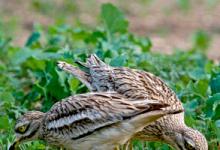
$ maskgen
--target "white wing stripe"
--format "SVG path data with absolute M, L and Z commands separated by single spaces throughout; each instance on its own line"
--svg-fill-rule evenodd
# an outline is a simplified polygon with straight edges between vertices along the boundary
M 48 129 L 55 128 L 57 128 L 67 125 L 67 126 L 73 123 L 74 122 L 81 120 L 85 118 L 88 118 L 92 120 L 98 119 L 102 117 L 102 116 L 95 111 L 91 111 L 93 112 L 81 112 L 75 115 L 73 115 L 57 119 L 57 120 L 50 121 L 48 124 Z

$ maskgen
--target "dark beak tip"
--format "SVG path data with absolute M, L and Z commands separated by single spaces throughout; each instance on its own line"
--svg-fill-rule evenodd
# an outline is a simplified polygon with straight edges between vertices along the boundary
M 9 150 L 15 150 L 16 148 L 17 143 L 15 141 L 11 146 L 10 144 Z
M 8 150 L 15 150 L 15 147 L 12 145 L 11 145 Z

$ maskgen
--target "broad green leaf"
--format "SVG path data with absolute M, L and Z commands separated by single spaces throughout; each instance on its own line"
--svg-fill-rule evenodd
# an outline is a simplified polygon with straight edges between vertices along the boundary
M 45 60 L 58 59 L 62 58 L 62 55 L 58 53 L 46 52 L 41 51 L 43 50 L 38 49 L 32 50 L 28 48 L 23 48 L 21 49 L 13 55 L 12 59 L 11 57 L 13 63 L 18 65 L 19 64 L 23 63 L 24 62 L 29 58 L 34 58 L 38 60 Z
M 80 83 L 81 82 L 77 79 L 73 77 L 71 78 L 69 78 L 68 81 L 71 91 L 74 92 L 76 91 Z
M 210 83 L 210 87 L 211 87 L 212 94 L 219 93 L 220 93 L 220 75 L 218 75 L 218 76 L 212 79 Z
M 140 46 L 141 46 L 143 52 L 149 52 L 150 48 L 152 47 L 152 43 L 151 43 L 150 39 L 146 38 L 135 38 L 135 42 Z
M 184 10 L 188 10 L 190 6 L 190 0 L 177 0 L 177 4 Z
M 217 106 L 214 106 L 214 116 L 211 118 L 214 120 L 220 119 L 220 101 L 215 104 Z
M 218 128 L 220 128 L 220 120 L 217 120 L 215 123 Z
M 25 46 L 29 46 L 33 44 L 34 42 L 38 41 L 40 37 L 40 33 L 38 32 L 33 32 L 28 39 L 25 45 Z
M 220 93 L 217 93 L 215 94 L 209 98 L 206 102 L 205 112 L 207 117 L 211 117 L 210 118 L 214 116 L 214 112 L 218 104 L 220 104 Z
M 101 16 L 103 21 L 105 25 L 107 30 L 111 33 L 120 32 L 125 32 L 127 30 L 128 26 L 128 22 L 125 18 L 123 14 L 118 8 L 113 5 L 109 3 L 105 4 L 103 4 L 101 10 Z
M 199 104 L 197 100 L 191 100 L 193 101 L 189 101 L 185 104 L 184 105 L 185 110 L 187 113 L 191 113 L 191 115 L 194 110 L 195 112 L 195 110 L 198 106 Z
M 208 74 L 205 74 L 204 68 L 197 68 L 189 72 L 189 75 L 192 79 L 197 80 L 206 79 L 207 75 Z
M 57 98 L 57 100 L 61 100 L 63 98 L 67 97 L 69 94 L 69 92 L 66 86 L 64 86 L 64 81 L 61 76 L 60 78 L 58 73 L 57 73 L 55 64 L 52 62 L 48 62 L 47 65 L 46 69 L 47 73 L 47 87 L 46 85 L 47 90 L 51 96 L 52 95 L 55 99 L 56 97 L 55 102 Z
M 46 65 L 45 61 L 40 61 L 31 57 L 32 58 L 30 58 L 26 61 L 25 62 L 25 66 L 27 66 L 27 68 L 33 70 L 31 71 L 38 70 L 44 70 L 44 69 Z
M 185 109 L 185 120 L 186 124 L 204 133 L 209 143 L 209 148 L 213 150 L 217 150 L 217 142 L 220 138 L 219 117 L 220 116 L 219 75 L 220 67 L 207 58 L 204 52 L 208 48 L 210 41 L 209 35 L 202 31 L 196 33 L 193 40 L 192 50 L 188 51 L 178 49 L 168 56 L 161 53 L 155 53 L 150 51 L 151 45 L 150 39 L 146 37 L 140 37 L 128 32 L 128 23 L 122 12 L 112 4 L 103 4 L 100 16 L 104 26 L 94 28 L 84 27 L 79 22 L 77 27 L 65 24 L 60 19 L 55 23 L 60 24 L 49 26 L 45 31 L 43 27 L 35 27 L 35 31 L 31 34 L 24 48 L 15 46 L 15 43 L 11 44 L 10 38 L 2 38 L 0 33 L 0 120 L 4 122 L 4 129 L 0 131 L 0 148 L 3 144 L 3 149 L 7 149 L 14 139 L 13 125 L 22 112 L 30 110 L 38 109 L 46 112 L 56 102 L 72 94 L 87 93 L 88 89 L 80 83 L 78 79 L 62 71 L 57 71 L 56 61 L 60 59 L 69 62 L 76 60 L 85 61 L 88 54 L 95 53 L 103 60 L 107 63 L 113 66 L 125 66 L 148 71 L 160 77 L 174 90 L 181 100 Z M 146 149 L 151 150 L 171 150 L 168 145 L 157 142 L 145 142 L 138 141 L 134 142 L 134 150 Z M 19 148 L 23 150 L 32 149 L 54 149 L 40 141 L 22 143 Z M 188 6 L 189 0 L 179 0 L 176 2 L 184 7 Z M 86 67 L 81 69 L 88 71 Z M 46 4 L 41 6 L 47 8 Z M 44 41 L 40 43 L 41 37 Z M 0 122 L 0 126 L 3 126 L 2 122 Z M 4 115 L 2 120 L 2 114 Z
M 11 127 L 10 126 L 10 125 L 8 116 L 6 115 L 2 116 L 1 114 L 0 119 L 0 123 L 1 121 L 0 126 L 0 132 L 2 128 L 4 130 L 5 130 Z
M 193 93 L 194 92 L 205 97 L 207 93 L 208 87 L 209 85 L 208 80 L 199 80 L 194 84 L 193 91 L 194 89 Z
M 126 56 L 122 55 L 123 56 L 119 56 L 111 60 L 110 65 L 113 66 L 117 67 L 124 66 L 126 62 L 126 58 L 127 60 Z
M 5 102 L 9 101 L 14 102 L 15 99 L 14 98 L 12 94 L 13 93 L 5 92 L 1 93 L 0 91 L 0 97 L 1 101 L 5 101 Z
M 209 34 L 203 31 L 197 31 L 193 36 L 193 41 L 194 49 L 197 50 L 201 50 L 199 51 L 204 52 L 209 47 L 210 43 L 210 36 L 208 35 Z

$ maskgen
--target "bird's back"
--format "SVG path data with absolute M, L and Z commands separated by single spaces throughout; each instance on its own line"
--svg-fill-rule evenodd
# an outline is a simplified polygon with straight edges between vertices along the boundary
M 88 88 L 92 91 L 115 91 L 132 101 L 132 100 L 137 99 L 151 99 L 161 101 L 170 105 L 170 106 L 165 109 L 174 110 L 183 110 L 183 106 L 181 102 L 173 91 L 167 86 L 165 82 L 158 77 L 148 72 L 143 71 L 139 70 L 122 67 L 118 68 L 116 67 L 112 67 L 106 64 L 97 57 L 95 55 L 91 55 L 87 60 L 86 64 L 80 64 L 87 68 L 87 72 L 81 71 L 77 68 L 65 63 L 61 63 L 60 67 L 64 70 L 71 73 L 79 78 L 82 82 L 86 84 Z M 180 114 L 165 116 L 145 127 L 143 131 L 135 135 L 138 137 L 144 136 L 143 139 L 152 141 L 163 141 L 164 130 L 173 130 L 173 128 L 178 127 L 185 125 L 184 122 L 183 113 Z
M 156 100 L 160 100 L 170 105 L 170 106 L 165 109 L 172 109 L 174 110 L 183 109 L 182 103 L 177 97 L 175 93 L 168 87 L 164 81 L 152 74 L 147 72 L 128 68 L 116 68 L 101 66 L 92 66 L 90 69 L 91 80 L 91 84 L 94 90 L 101 91 L 116 91 L 123 95 L 131 100 L 136 99 L 142 99 L 146 98 Z M 167 139 L 164 139 L 166 135 L 165 131 L 171 132 L 177 128 L 180 128 L 185 125 L 184 120 L 184 113 L 178 114 L 165 116 L 153 122 L 147 126 L 140 132 L 134 135 L 134 138 L 149 141 L 164 141 Z
M 85 73 L 86 79 L 90 86 L 90 90 L 95 91 L 115 91 L 121 94 L 127 98 L 134 99 L 145 99 L 145 98 L 163 101 L 165 103 L 169 104 L 173 109 L 183 109 L 182 103 L 177 97 L 173 90 L 169 88 L 167 84 L 158 77 L 148 72 L 140 70 L 133 69 L 122 67 L 112 67 L 101 61 L 96 55 L 92 55 L 88 58 L 86 64 L 81 64 L 89 70 Z
M 182 109 L 183 107 L 180 101 L 177 97 L 175 93 L 166 85 L 166 83 L 159 78 L 152 74 L 147 72 L 128 68 L 115 68 L 109 67 L 95 66 L 91 66 L 90 71 L 90 82 L 93 88 L 92 90 L 95 91 L 115 91 L 130 99 L 130 100 L 135 99 L 143 99 L 147 98 L 150 99 L 163 101 L 165 103 L 170 104 L 173 109 Z

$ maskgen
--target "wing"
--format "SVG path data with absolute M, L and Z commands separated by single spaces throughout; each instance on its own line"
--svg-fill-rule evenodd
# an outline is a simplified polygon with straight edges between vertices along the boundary
M 103 128 L 108 127 L 112 125 L 141 114 L 154 110 L 159 110 L 162 108 L 168 106 L 165 104 L 156 102 L 151 100 L 130 102 L 123 98 L 117 93 L 111 93 L 97 93 L 83 94 L 67 98 L 62 101 L 55 104 L 47 114 L 45 120 L 45 125 L 46 131 L 55 136 L 59 136 L 68 137 L 72 139 L 77 139 L 88 135 L 94 132 Z
M 70 73 L 80 80 L 83 84 L 84 84 L 92 91 L 94 91 L 92 86 L 91 85 L 91 79 L 89 74 L 72 65 L 62 61 L 58 61 L 57 64 L 58 67 L 63 70 Z
M 73 71 L 69 68 L 77 68 L 63 62 L 62 69 L 71 73 L 80 79 L 83 83 L 85 83 L 88 88 L 92 91 L 115 91 L 123 95 L 127 98 L 134 99 L 151 99 L 160 100 L 171 105 L 175 109 L 183 109 L 181 102 L 173 91 L 167 86 L 165 82 L 158 77 L 150 73 L 144 71 L 127 68 L 115 68 L 110 66 L 106 64 L 102 61 L 95 55 L 91 55 L 87 60 L 86 64 L 80 63 L 90 71 L 83 77 Z M 82 77 L 84 80 L 82 81 Z
M 90 70 L 91 82 L 90 83 L 92 87 L 98 91 L 116 91 L 121 94 L 127 97 L 127 98 L 136 99 L 149 99 L 160 100 L 170 105 L 175 109 L 183 109 L 181 102 L 173 91 L 174 90 L 170 89 L 166 83 L 158 77 L 148 72 L 143 71 L 134 69 L 127 68 L 121 67 L 123 68 L 117 68 L 111 67 L 102 61 L 95 55 L 91 55 L 87 60 L 85 67 L 88 67 Z

